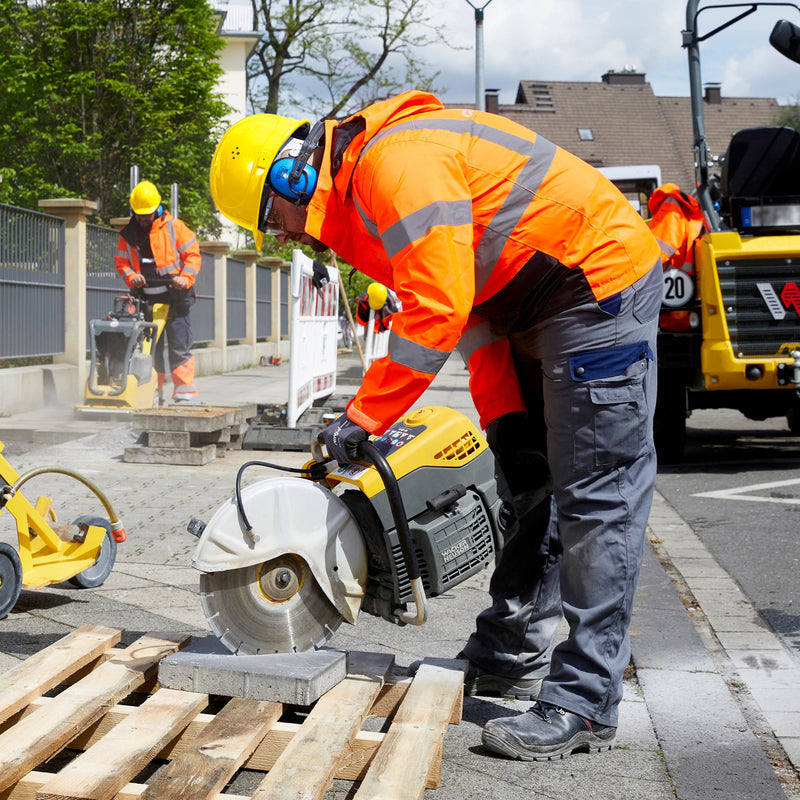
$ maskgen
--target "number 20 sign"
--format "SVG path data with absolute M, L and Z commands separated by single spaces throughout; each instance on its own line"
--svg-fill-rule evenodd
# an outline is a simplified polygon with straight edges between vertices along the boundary
M 691 276 L 676 268 L 672 268 L 664 272 L 663 299 L 662 297 L 663 304 L 669 307 L 679 307 L 684 305 L 692 299 L 694 292 L 694 282 Z

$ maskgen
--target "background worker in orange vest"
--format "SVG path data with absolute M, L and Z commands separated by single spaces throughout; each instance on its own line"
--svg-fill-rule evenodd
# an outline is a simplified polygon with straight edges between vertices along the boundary
M 657 466 L 651 424 L 656 395 L 655 338 L 663 284 L 658 244 L 630 203 L 597 170 L 531 131 L 497 115 L 466 109 L 447 109 L 430 93 L 409 92 L 363 109 L 341 123 L 329 119 L 316 124 L 273 115 L 254 115 L 238 122 L 223 135 L 211 163 L 210 184 L 218 210 L 253 232 L 257 249 L 266 233 L 322 251 L 329 246 L 350 264 L 396 292 L 403 309 L 393 315 L 388 355 L 372 363 L 346 412 L 323 431 L 329 453 L 341 463 L 352 460 L 368 434 L 381 434 L 413 405 L 457 346 L 469 365 L 471 395 L 503 473 L 520 523 L 510 530 L 489 586 L 493 604 L 482 613 L 461 655 L 470 661 L 464 689 L 469 694 L 501 693 L 537 699 L 528 713 L 489 721 L 482 732 L 485 747 L 516 759 L 548 759 L 583 749 L 609 749 L 615 737 L 623 673 L 629 661 L 628 629 Z M 563 612 L 569 623 L 569 635 L 547 655 Z M 544 486 L 550 470 L 553 503 Z
M 704 228 L 704 215 L 697 200 L 683 192 L 673 183 L 666 183 L 656 189 L 647 201 L 651 217 L 647 224 L 659 243 L 662 253 L 663 270 L 675 268 L 683 271 L 693 277 L 695 273 L 693 247 L 695 241 Z
M 371 310 L 375 312 L 375 332 L 380 333 L 388 330 L 388 324 L 391 317 L 398 309 L 396 295 L 380 283 L 371 283 L 368 287 L 367 291 L 357 298 L 356 311 L 356 321 L 364 327 L 368 325 Z
M 194 381 L 194 362 L 191 350 L 193 339 L 190 321 L 190 310 L 196 299 L 195 282 L 201 266 L 200 250 L 195 234 L 179 219 L 175 219 L 163 208 L 157 188 L 150 181 L 141 181 L 130 194 L 131 220 L 121 231 L 114 260 L 116 268 L 128 287 L 139 291 L 144 299 L 151 303 L 169 303 L 169 311 L 165 330 L 173 387 L 172 399 L 176 402 L 193 402 L 199 397 Z M 157 344 L 154 356 L 156 370 L 158 374 L 158 393 L 162 397 L 166 371 L 164 359 L 164 335 Z

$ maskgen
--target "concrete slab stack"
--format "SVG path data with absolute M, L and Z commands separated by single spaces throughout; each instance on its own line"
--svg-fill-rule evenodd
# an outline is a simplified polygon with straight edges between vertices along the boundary
M 132 419 L 134 429 L 142 432 L 141 443 L 125 448 L 123 460 L 129 463 L 202 466 L 224 456 L 227 449 L 241 449 L 244 435 L 248 428 L 248 420 L 257 415 L 257 404 L 245 404 L 237 406 L 169 406 L 134 412 Z

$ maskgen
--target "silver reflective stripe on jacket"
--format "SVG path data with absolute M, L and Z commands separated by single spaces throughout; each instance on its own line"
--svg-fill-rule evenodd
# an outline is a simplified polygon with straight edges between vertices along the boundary
M 179 269 L 180 262 L 178 249 L 176 243 L 176 238 L 173 221 L 171 218 L 166 225 L 173 251 L 176 260 L 166 266 L 158 268 L 158 274 L 163 276 L 169 274 L 174 269 Z
M 393 362 L 417 371 L 429 374 L 436 375 L 448 359 L 450 352 L 445 352 L 424 346 L 403 338 L 391 331 L 389 337 L 388 354 Z

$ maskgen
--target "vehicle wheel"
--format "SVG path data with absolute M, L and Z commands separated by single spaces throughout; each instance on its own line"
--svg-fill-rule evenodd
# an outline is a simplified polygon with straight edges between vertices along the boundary
M 103 527 L 106 532 L 97 559 L 93 565 L 69 579 L 70 583 L 80 588 L 94 588 L 102 585 L 114 566 L 117 552 L 117 544 L 113 537 L 109 522 L 103 518 L 87 516 L 81 516 L 75 520 L 73 524 L 87 528 L 91 525 Z
M 15 606 L 21 592 L 23 571 L 21 562 L 18 554 L 14 547 L 4 542 L 0 542 L 0 619 L 5 618 Z
M 656 450 L 659 461 L 666 462 L 672 462 L 679 461 L 683 455 L 686 437 L 686 391 L 682 386 L 677 389 L 671 388 L 665 390 L 659 389 L 654 418 L 654 437 Z

